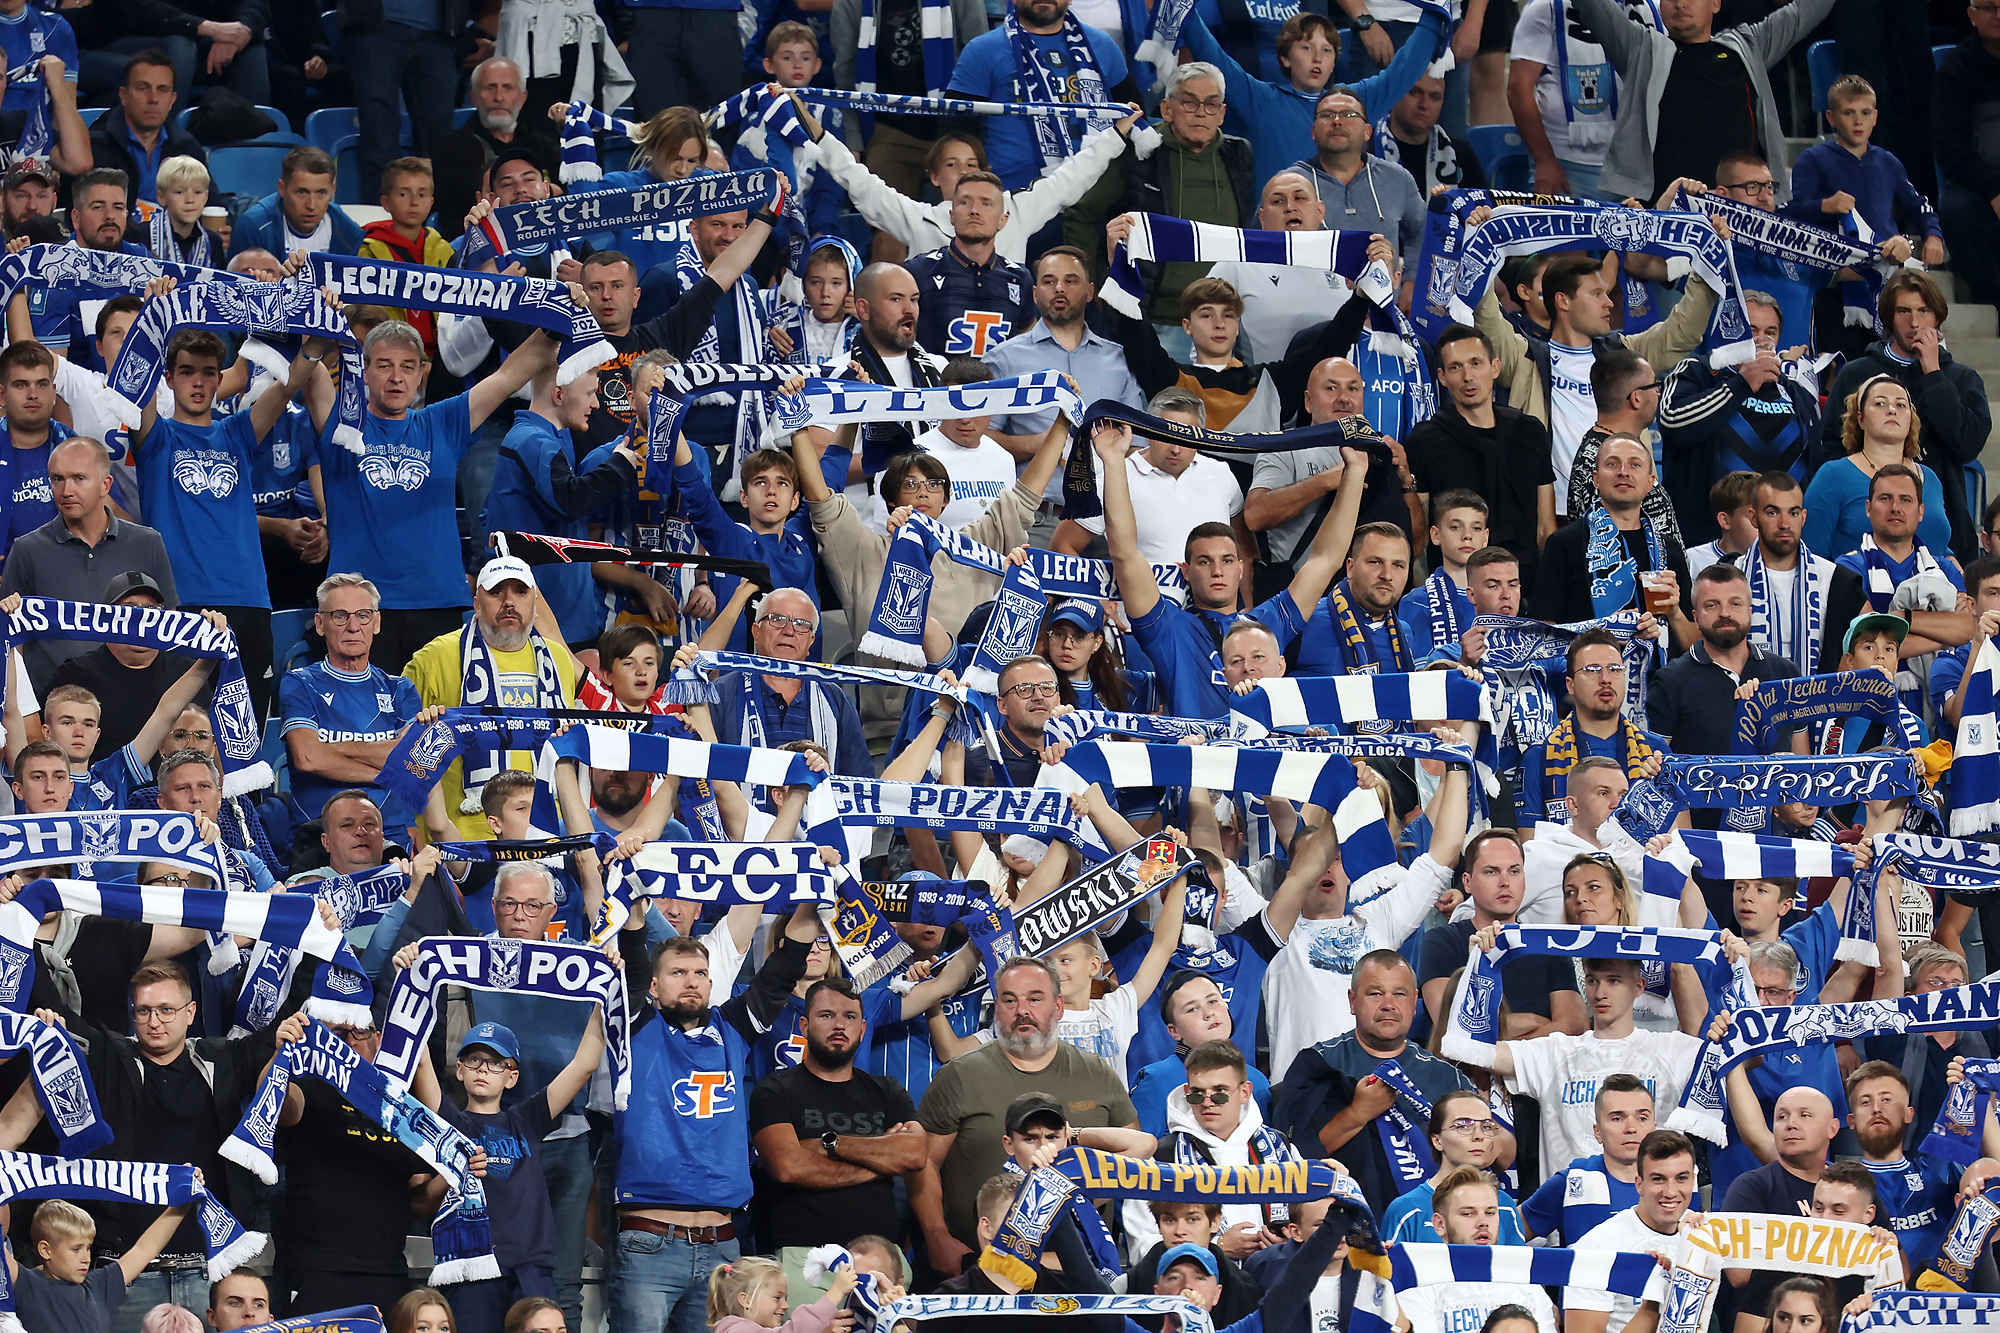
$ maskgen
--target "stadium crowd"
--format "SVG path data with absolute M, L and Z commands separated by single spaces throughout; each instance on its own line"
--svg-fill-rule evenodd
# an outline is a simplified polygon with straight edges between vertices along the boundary
M 0 650 L 7 785 L 0 828 L 0 1333 L 599 1333 L 1007 1329 L 1066 1315 L 1114 1333 L 1823 1333 L 1985 1325 L 2000 1287 L 2000 500 L 1984 504 L 1987 387 L 1948 347 L 1949 295 L 2000 305 L 2000 0 L 1936 7 L 1863 0 L 341 0 L 1 0 Z

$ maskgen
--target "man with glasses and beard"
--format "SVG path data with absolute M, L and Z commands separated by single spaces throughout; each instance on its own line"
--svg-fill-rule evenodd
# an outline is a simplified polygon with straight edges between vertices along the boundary
M 1070 1126 L 1137 1128 L 1137 1115 L 1121 1078 L 1106 1061 L 1058 1040 L 1054 1032 L 1063 1004 L 1059 980 L 1050 964 L 1024 955 L 1008 962 L 993 980 L 995 1041 L 940 1068 L 918 1108 L 917 1120 L 928 1135 L 928 1160 L 910 1198 L 924 1235 L 929 1264 L 939 1273 L 954 1275 L 978 1238 L 976 1203 L 981 1184 L 1000 1171 L 1007 1155 L 1002 1142 L 1004 1112 L 1016 1096 L 1040 1091 L 1063 1106 Z
M 815 1299 L 818 1290 L 799 1276 L 806 1250 L 824 1244 L 842 1244 L 858 1234 L 897 1235 L 896 1176 L 917 1177 L 927 1160 L 926 1139 L 908 1092 L 895 1080 L 855 1068 L 855 1057 L 869 1038 L 861 999 L 848 980 L 830 977 L 814 984 L 805 995 L 805 1053 L 797 1065 L 776 1071 L 757 1084 L 750 1097 L 750 1126 L 759 1157 L 755 1203 L 760 1240 L 784 1263 L 794 1306 Z

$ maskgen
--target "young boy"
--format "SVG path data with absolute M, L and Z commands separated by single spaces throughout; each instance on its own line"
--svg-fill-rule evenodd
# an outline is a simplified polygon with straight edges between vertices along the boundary
M 1921 235 L 1919 258 L 1928 266 L 1944 262 L 1941 224 L 1926 195 L 1913 185 L 1902 162 L 1892 153 L 1870 142 L 1879 117 L 1876 92 L 1861 75 L 1846 74 L 1828 89 L 1825 119 L 1835 138 L 1815 144 L 1797 156 L 1792 168 L 1792 205 L 1787 211 L 1824 226 L 1838 228 L 1847 215 L 1857 212 L 1878 240 L 1896 247 L 1886 256 L 1898 262 L 1909 257 L 1908 234 Z
M 359 255 L 398 262 L 444 267 L 453 264 L 455 256 L 449 241 L 426 223 L 434 208 L 435 184 L 429 160 L 405 156 L 391 161 L 382 169 L 380 203 L 390 216 L 365 226 Z M 427 354 L 435 364 L 438 360 L 436 313 L 424 310 L 396 310 L 393 317 L 405 319 L 422 334 Z
M 1016 477 L 1015 457 L 986 433 L 992 420 L 990 415 L 941 419 L 937 427 L 915 437 L 916 448 L 942 461 L 950 477 L 950 498 L 939 520 L 947 527 L 959 528 L 978 520 L 992 503 L 1014 486 Z M 947 387 L 998 379 L 991 366 L 975 357 L 954 357 L 946 366 L 940 380 Z M 872 527 L 885 528 L 889 506 L 879 492 L 873 499 Z
M 1469 490 L 1453 489 L 1433 496 L 1430 507 L 1429 542 L 1438 554 L 1438 564 L 1426 581 L 1403 596 L 1398 614 L 1419 670 L 1440 657 L 1457 658 L 1459 651 L 1458 637 L 1471 628 L 1474 614 L 1467 591 L 1467 563 L 1473 554 L 1488 544 L 1488 506 L 1484 499 Z M 1437 630 L 1450 629 L 1440 642 Z
M 30 1231 L 41 1266 L 25 1269 L 16 1261 L 12 1245 L 6 1246 L 6 1260 L 22 1325 L 30 1330 L 64 1329 L 74 1333 L 111 1333 L 114 1312 L 125 1300 L 126 1289 L 150 1264 L 193 1208 L 193 1203 L 167 1208 L 116 1261 L 92 1270 L 90 1259 L 97 1226 L 89 1214 L 68 1201 L 51 1199 L 39 1204 L 34 1213 Z
M 131 808 L 132 792 L 153 783 L 151 765 L 164 746 L 168 751 L 186 748 L 184 744 L 169 742 L 169 732 L 205 685 L 215 662 L 199 658 L 165 692 L 135 739 L 95 765 L 89 761 L 99 737 L 102 708 L 96 696 L 84 687 L 66 684 L 53 688 L 43 702 L 41 715 L 44 735 L 61 747 L 69 762 L 74 789 L 69 808 L 74 812 Z M 210 611 L 203 614 L 221 622 L 220 613 Z
M 1708 492 L 1708 503 L 1718 534 L 1715 539 L 1689 548 L 1686 553 L 1689 571 L 1696 573 L 1731 556 L 1741 557 L 1757 539 L 1756 473 L 1738 470 L 1727 473 L 1712 484 Z
M 488 1166 L 485 1182 L 494 1253 L 502 1271 L 499 1280 L 464 1283 L 453 1291 L 453 1309 L 458 1328 L 498 1329 L 510 1305 L 527 1296 L 557 1297 L 553 1273 L 558 1244 L 556 1222 L 540 1159 L 540 1146 L 594 1074 L 606 1043 L 600 1006 L 593 1004 L 571 1061 L 543 1088 L 503 1105 L 503 1097 L 520 1082 L 521 1046 L 512 1030 L 495 1022 L 481 1022 L 470 1028 L 458 1049 L 455 1073 L 467 1096 L 464 1110 L 444 1099 L 427 1047 L 412 1089 L 420 1101 L 485 1149 Z
M 765 562 L 778 586 L 800 589 L 818 605 L 815 555 L 803 523 L 791 522 L 795 514 L 803 515 L 797 465 L 792 455 L 771 449 L 758 449 L 743 459 L 739 476 L 745 523 L 733 522 L 710 487 L 710 465 L 705 456 L 698 461 L 684 435 L 676 443 L 674 481 L 681 510 L 710 554 Z M 749 652 L 749 617 L 739 617 L 730 635 L 730 651 Z M 738 580 L 717 574 L 711 578 L 713 595 L 721 606 L 733 595 Z M 835 490 L 845 485 L 846 453 L 829 448 L 827 455 L 836 458 L 840 475 L 828 478 L 827 485 Z
M 830 174 L 819 171 L 822 154 L 820 145 L 811 141 L 795 147 L 779 136 L 751 126 L 739 137 L 729 165 L 736 171 L 767 164 L 782 168 L 794 184 L 796 198 L 808 224 L 809 234 L 816 237 L 832 233 L 847 202 L 846 192 Z M 787 19 L 773 25 L 764 41 L 762 68 L 769 81 L 787 89 L 808 87 L 823 68 L 820 37 L 808 23 Z M 821 117 L 829 132 L 840 134 L 840 111 L 829 107 Z
M 156 174 L 157 206 L 150 211 L 147 221 L 150 247 L 157 258 L 205 267 L 218 267 L 222 247 L 199 221 L 211 194 L 211 179 L 203 162 L 191 156 L 174 156 L 161 163 Z
M 815 364 L 841 361 L 849 354 L 860 327 L 852 312 L 851 289 L 861 267 L 861 259 L 850 243 L 837 236 L 815 236 L 807 261 L 800 302 L 783 305 L 774 316 L 774 327 L 783 327 L 794 345 L 786 355 L 791 360 Z

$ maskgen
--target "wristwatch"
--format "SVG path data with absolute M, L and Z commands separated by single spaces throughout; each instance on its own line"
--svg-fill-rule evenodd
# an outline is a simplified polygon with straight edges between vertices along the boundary
M 1375 26 L 1376 20 L 1372 14 L 1364 13 L 1351 19 L 1354 28 L 1358 31 L 1365 31 Z
M 820 1140 L 828 1158 L 836 1161 L 840 1160 L 837 1148 L 838 1134 L 829 1131 L 822 1134 Z

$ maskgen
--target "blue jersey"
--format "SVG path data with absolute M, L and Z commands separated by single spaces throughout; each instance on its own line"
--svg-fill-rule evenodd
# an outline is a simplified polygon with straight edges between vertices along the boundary
M 88 773 L 73 774 L 73 794 L 67 810 L 74 812 L 131 809 L 133 791 L 152 783 L 152 775 L 147 766 L 139 760 L 129 744 L 89 767 Z
M 945 95 L 997 101 L 1048 100 L 1029 92 L 1041 81 L 1019 77 L 1015 52 L 1004 27 L 996 27 L 964 44 L 955 66 Z M 1018 191 L 1031 186 L 1044 170 L 1045 165 L 1026 117 L 999 116 L 986 128 L 988 156 L 992 169 L 1008 190 Z M 1025 34 L 1051 88 L 1073 88 L 1077 75 L 1070 67 L 1072 57 L 1062 31 L 1048 35 Z M 1082 25 L 1108 100 L 1110 91 L 1127 78 L 1128 67 L 1116 40 L 1100 30 Z M 1081 142 L 1083 126 L 1060 121 L 1073 146 Z M 1069 95 L 1067 100 L 1088 100 Z
M 1434 1185 L 1426 1180 L 1398 1197 L 1384 1214 L 1379 1229 L 1384 1240 L 1408 1243 L 1445 1243 L 1432 1224 L 1434 1209 Z M 1527 1239 L 1523 1230 L 1521 1216 L 1514 1202 L 1504 1191 L 1499 1191 L 1499 1226 L 1493 1243 L 1501 1245 L 1524 1245 Z
M 819 599 L 813 544 L 793 521 L 776 533 L 757 533 L 730 518 L 712 490 L 709 465 L 701 453 L 691 450 L 690 462 L 674 466 L 673 483 L 680 513 L 691 523 L 705 550 L 713 555 L 762 561 L 769 569 L 776 586 L 800 590 L 818 607 Z M 712 578 L 714 595 L 722 606 L 733 596 L 738 579 L 717 573 Z M 728 645 L 731 651 L 749 651 L 747 617 L 739 617 Z M 805 512 L 802 504 L 793 519 Z
M 1224 679 L 1220 654 L 1222 637 L 1237 617 L 1208 610 L 1188 610 L 1163 595 L 1153 609 L 1132 621 L 1133 635 L 1154 662 L 1169 715 L 1192 718 L 1221 718 L 1229 712 L 1230 695 Z M 1302 628 L 1303 618 L 1288 588 L 1247 613 L 1269 627 L 1282 649 L 1288 649 Z
M 1895 1233 L 1914 1271 L 1921 1271 L 1937 1257 L 1944 1235 L 1955 1214 L 1954 1201 L 1960 1175 L 1959 1169 L 1934 1155 L 1889 1164 L 1866 1162 L 1875 1188 L 1878 1225 L 1885 1225 Z
M 1549 1176 L 1520 1207 L 1521 1218 L 1538 1238 L 1560 1234 L 1563 1244 L 1570 1245 L 1608 1218 L 1638 1203 L 1636 1184 L 1620 1180 L 1606 1170 L 1602 1154 L 1574 1159 L 1566 1169 Z
M 710 1009 L 708 1026 L 689 1032 L 657 1015 L 632 1035 L 632 1087 L 626 1108 L 614 1115 L 614 1141 L 617 1147 L 615 1203 L 676 1208 L 735 1209 L 751 1198 L 748 1065 L 750 1044 L 718 1010 Z
M 1835 955 L 1840 937 L 1840 928 L 1830 900 L 1809 913 L 1806 919 L 1782 932 L 1782 939 L 1792 946 L 1798 957 L 1803 978 L 1795 1003 L 1815 1004 L 1821 988 L 1836 965 Z
M 1261 913 L 1234 932 L 1218 939 L 1213 949 L 1197 951 L 1184 945 L 1177 949 L 1164 975 L 1170 976 L 1183 969 L 1196 971 L 1216 983 L 1230 1011 L 1235 1039 L 1253 1046 L 1261 1012 L 1261 986 L 1271 958 L 1277 952 Z M 1157 990 L 1139 1010 L 1137 1030 L 1126 1054 L 1126 1069 L 1143 1068 L 1174 1054 L 1175 1044 L 1160 1015 L 1160 997 Z M 1152 941 L 1149 933 L 1125 948 L 1112 960 L 1117 976 L 1133 976 Z
M 1971 645 L 1964 644 L 1953 646 L 1937 653 L 1933 659 L 1928 682 L 1931 703 L 1941 720 L 1945 705 L 1959 688 L 1967 669 Z
M 58 514 L 53 503 L 47 458 L 53 448 L 74 433 L 70 428 L 53 419 L 49 422 L 47 438 L 41 445 L 25 448 L 14 448 L 5 418 L 0 418 L 0 500 L 4 501 L 4 526 L 0 526 L 0 559 L 10 549 L 13 541 L 50 521 Z
M 1433 637 L 1427 581 L 1415 587 L 1402 598 L 1398 610 L 1399 619 L 1415 665 L 1421 668 L 1430 661 L 1438 659 L 1458 660 L 1462 650 L 1458 641 L 1436 642 Z M 1475 614 L 1466 591 L 1455 582 L 1447 580 L 1450 585 L 1450 599 L 1461 635 L 1470 628 Z
M 952 243 L 943 248 L 905 261 L 905 267 L 917 281 L 921 297 L 917 331 L 919 342 L 926 348 L 941 349 L 943 355 L 982 357 L 1012 335 L 1032 327 L 1038 317 L 1032 298 L 1034 279 L 1025 268 L 995 253 L 985 265 L 972 264 Z
M 7 69 L 11 71 L 39 62 L 45 55 L 55 55 L 63 61 L 65 81 L 73 85 L 77 82 L 80 62 L 75 34 L 66 20 L 57 14 L 44 12 L 31 3 L 13 18 L 0 16 L 0 51 L 4 51 Z M 48 98 L 47 84 L 37 77 L 32 83 L 7 84 L 0 102 L 0 111 L 25 112 L 45 104 Z
M 359 673 L 342 672 L 323 660 L 288 672 L 278 683 L 278 700 L 283 734 L 309 730 L 324 744 L 391 741 L 423 709 L 416 685 L 405 676 L 390 676 L 372 665 Z M 290 799 L 296 819 L 319 819 L 327 800 L 336 792 L 358 786 L 369 793 L 381 809 L 385 831 L 405 830 L 414 822 L 417 811 L 406 799 L 393 796 L 380 785 L 327 778 L 292 765 Z
M 803 999 L 795 994 L 752 1049 L 750 1081 L 753 1085 L 773 1073 L 796 1066 L 804 1056 L 806 1048 L 805 1027 L 806 1012 Z M 902 1021 L 901 1006 L 902 997 L 884 983 L 873 987 L 861 994 L 862 1013 L 867 1032 Z M 855 1053 L 854 1067 L 868 1073 L 880 1073 L 878 1056 L 872 1042 L 868 1041 L 864 1040 Z
M 330 568 L 360 573 L 379 588 L 384 609 L 456 608 L 470 605 L 456 523 L 448 520 L 456 508 L 456 470 L 472 439 L 467 396 L 463 394 L 389 420 L 369 411 L 363 417 L 364 456 L 358 457 L 343 447 L 328 450 L 322 461 L 322 479 L 329 510 L 341 520 L 330 525 Z
M 249 413 L 240 413 L 203 428 L 163 416 L 157 418 L 138 449 L 141 503 L 148 525 L 159 531 L 173 566 L 180 600 L 186 606 L 269 608 L 270 603 L 250 481 L 259 444 Z
M 269 437 L 269 449 L 257 453 L 252 473 L 252 493 L 257 515 L 278 518 L 320 517 L 318 505 L 309 483 L 308 470 L 319 463 L 318 433 L 314 430 L 309 411 L 298 403 L 289 404 Z
M 871 1071 L 896 1080 L 911 1094 L 913 1101 L 919 1101 L 941 1065 L 932 1048 L 927 1018 L 921 1014 L 912 1020 L 889 1022 L 869 1030 L 869 1049 L 876 1066 Z M 983 1001 L 988 991 L 983 987 L 977 991 L 960 994 L 942 1002 L 941 1011 L 954 1034 L 962 1038 L 972 1036 L 984 1026 Z

